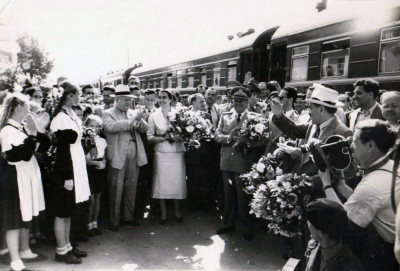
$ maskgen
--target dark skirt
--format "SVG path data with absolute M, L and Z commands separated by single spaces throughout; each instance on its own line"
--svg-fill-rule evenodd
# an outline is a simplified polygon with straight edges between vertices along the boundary
M 13 165 L 9 165 L 6 159 L 0 158 L 0 227 L 2 232 L 9 230 L 12 230 L 24 228 L 29 228 L 31 221 L 25 222 L 22 219 L 20 207 L 20 201 L 18 187 L 16 167 Z
M 96 169 L 96 166 L 87 166 L 87 170 L 89 182 L 91 193 L 93 195 L 101 193 L 104 189 L 106 184 L 107 174 L 106 169 L 101 169 L 103 170 Z
M 64 180 L 58 177 L 63 175 L 57 174 L 57 170 L 56 169 L 54 176 L 54 196 L 55 212 L 55 216 L 57 217 L 64 218 L 68 218 L 72 216 L 74 212 L 76 207 L 75 192 L 75 187 L 70 191 L 64 188 L 65 180 Z

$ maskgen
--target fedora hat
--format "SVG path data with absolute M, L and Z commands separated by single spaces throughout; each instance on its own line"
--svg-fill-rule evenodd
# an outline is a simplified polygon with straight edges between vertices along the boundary
M 332 108 L 338 108 L 339 106 L 337 103 L 338 95 L 339 95 L 337 91 L 330 89 L 319 84 L 314 83 L 313 85 L 314 89 L 310 98 L 305 100 L 307 102 L 316 104 Z
M 129 86 L 121 84 L 120 84 L 116 86 L 115 91 L 115 97 L 123 96 L 126 97 L 136 98 L 136 96 L 131 94 L 129 87 Z

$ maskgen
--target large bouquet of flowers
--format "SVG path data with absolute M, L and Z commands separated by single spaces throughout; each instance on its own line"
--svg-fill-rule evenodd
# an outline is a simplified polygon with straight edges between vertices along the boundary
M 247 153 L 250 147 L 252 142 L 257 142 L 269 139 L 268 119 L 262 117 L 258 115 L 248 114 L 247 119 L 243 123 L 237 135 L 237 139 L 232 147 L 240 149 L 243 153 Z
M 274 154 L 269 154 L 261 158 L 258 163 L 253 166 L 250 172 L 240 176 L 245 182 L 244 192 L 254 195 L 250 205 L 251 208 L 250 213 L 254 213 L 258 217 L 263 218 L 269 222 L 267 227 L 275 234 L 290 237 L 300 234 L 299 229 L 299 225 L 303 218 L 303 214 L 306 206 L 310 200 L 309 191 L 311 183 L 306 175 L 288 174 L 284 174 L 279 166 L 283 156 L 280 150 Z
M 202 140 L 209 141 L 214 137 L 212 126 L 210 121 L 206 119 L 203 112 L 199 112 L 195 114 L 181 107 L 180 109 L 170 112 L 168 116 L 170 125 L 167 131 L 167 137 L 170 143 L 175 142 L 182 142 L 184 147 L 186 151 L 192 151 L 199 148 Z

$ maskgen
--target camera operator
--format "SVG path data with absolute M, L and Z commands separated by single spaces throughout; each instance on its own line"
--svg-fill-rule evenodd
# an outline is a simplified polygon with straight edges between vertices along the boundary
M 397 270 L 399 268 L 394 256 L 395 226 L 395 207 L 396 203 L 392 203 L 391 191 L 393 162 L 387 154 L 389 149 L 395 144 L 396 134 L 388 124 L 380 120 L 374 119 L 359 122 L 356 127 L 351 148 L 356 162 L 364 172 L 361 182 L 357 186 L 354 191 L 347 185 L 343 179 L 339 180 L 336 190 L 332 188 L 329 171 L 320 172 L 320 176 L 323 184 L 326 197 L 342 204 L 336 192 L 337 191 L 348 200 L 343 204 L 346 211 L 351 225 L 351 229 L 359 232 L 360 228 L 367 228 L 368 232 L 368 238 L 363 240 L 368 242 L 368 252 L 362 257 L 368 270 Z M 395 183 L 395 199 L 399 199 L 400 195 L 400 180 Z

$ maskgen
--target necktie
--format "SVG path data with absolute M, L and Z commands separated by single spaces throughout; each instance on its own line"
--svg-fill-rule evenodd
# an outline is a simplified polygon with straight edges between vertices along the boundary
M 317 124 L 316 127 L 316 129 L 314 134 L 313 137 L 314 138 L 318 139 L 320 134 L 320 128 Z
M 237 123 L 239 123 L 241 118 L 241 114 L 238 114 L 237 117 Z
M 207 111 L 211 116 L 211 108 L 210 106 L 207 110 Z

